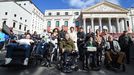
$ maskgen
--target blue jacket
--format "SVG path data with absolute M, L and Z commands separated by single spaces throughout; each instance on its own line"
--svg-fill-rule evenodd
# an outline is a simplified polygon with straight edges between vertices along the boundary
M 6 41 L 9 37 L 9 36 L 2 32 L 0 32 L 0 42 L 2 42 Z

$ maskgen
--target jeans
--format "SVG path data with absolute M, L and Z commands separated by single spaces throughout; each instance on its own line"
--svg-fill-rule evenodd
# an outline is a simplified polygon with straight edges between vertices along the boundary
M 96 52 L 91 52 L 87 51 L 86 54 L 86 66 L 89 66 L 90 63 L 93 65 L 90 67 L 96 67 Z M 89 62 L 88 60 L 90 59 L 92 61 Z M 93 56 L 90 55 L 91 53 L 92 55 Z M 90 57 L 91 57 L 92 58 L 90 58 Z
M 45 52 L 47 47 L 47 43 L 44 43 L 40 42 L 39 44 L 38 42 L 36 49 L 36 53 L 40 55 L 44 55 L 44 51 Z
M 69 52 L 64 52 L 63 55 L 63 61 L 65 62 L 67 58 L 67 56 L 68 58 L 71 53 Z
M 25 52 L 25 58 L 29 58 L 30 57 L 31 49 L 31 45 L 29 45 L 23 44 L 25 45 L 20 45 L 20 48 L 24 50 Z
M 11 58 L 13 53 L 14 49 L 17 49 L 18 44 L 16 43 L 9 43 L 11 44 L 7 45 L 7 49 L 6 58 Z
M 24 45 L 19 45 L 16 43 L 10 43 L 7 47 L 7 52 L 6 57 L 8 58 L 12 58 L 13 53 L 15 49 L 23 49 L 25 54 L 25 58 L 29 58 L 30 57 L 31 47 L 30 45 L 22 44 Z

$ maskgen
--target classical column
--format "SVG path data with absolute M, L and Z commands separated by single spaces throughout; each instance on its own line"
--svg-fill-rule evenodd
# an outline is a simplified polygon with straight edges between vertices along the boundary
M 116 18 L 117 24 L 117 32 L 120 33 L 120 27 L 119 22 L 119 18 Z
M 99 28 L 101 32 L 102 30 L 102 18 L 99 18 Z
M 111 22 L 111 18 L 108 18 L 109 22 L 109 30 L 111 34 L 112 32 L 112 27 Z
M 125 30 L 124 25 L 125 27 L 125 22 L 123 17 L 121 20 L 122 24 L 122 28 L 121 32 L 123 32 Z
M 91 18 L 91 23 L 92 31 L 96 31 L 94 29 L 94 18 Z
M 83 18 L 83 27 L 85 34 L 86 32 L 86 18 Z
M 124 25 L 126 32 L 128 30 L 127 21 L 126 17 L 124 20 L 125 20 L 125 27 Z

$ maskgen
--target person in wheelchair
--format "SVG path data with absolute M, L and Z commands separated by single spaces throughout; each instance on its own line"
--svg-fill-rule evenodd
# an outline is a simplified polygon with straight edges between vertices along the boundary
M 49 43 L 50 40 L 49 40 L 48 36 L 42 36 L 41 40 L 38 40 L 38 41 L 35 48 L 35 54 L 36 54 L 42 57 L 45 55 L 43 54 L 46 54 L 47 47 Z
M 125 57 L 125 53 L 120 51 L 122 50 L 121 49 L 119 43 L 116 41 L 114 41 L 112 36 L 109 36 L 108 38 L 108 42 L 106 44 L 106 48 L 107 50 L 105 55 L 106 55 L 105 59 L 106 58 L 105 60 L 107 61 L 107 65 L 111 68 L 120 68 L 120 65 L 124 64 Z
M 33 44 L 34 42 L 35 41 L 31 40 L 31 36 L 28 34 L 26 34 L 24 39 L 17 40 L 12 43 L 10 43 L 7 47 L 7 51 L 5 61 L 5 65 L 9 64 L 12 60 L 12 56 L 15 49 L 21 49 L 19 48 L 23 49 L 25 54 L 23 55 L 25 55 L 24 59 L 25 57 L 23 65 L 27 66 L 28 65 L 28 61 L 29 59 L 32 46 L 32 42 Z
M 89 38 L 85 44 L 86 50 L 86 67 L 88 70 L 91 66 L 92 69 L 97 67 L 96 62 L 96 44 L 94 40 L 93 41 L 93 37 L 89 37 Z M 92 53 L 92 57 L 91 55 Z M 90 57 L 91 57 L 91 58 L 90 59 Z M 90 61 L 91 60 L 93 61 Z
M 61 42 L 60 40 L 60 48 L 61 52 L 60 50 L 62 56 L 64 57 L 60 60 L 63 60 L 64 64 L 62 65 L 65 66 L 67 67 L 64 67 L 64 68 L 68 67 L 66 66 L 68 64 L 65 64 L 68 58 L 71 54 L 75 52 L 75 48 L 74 41 L 70 39 L 70 37 L 68 33 L 65 34 L 65 40 L 64 38 Z M 68 66 L 69 67 L 71 65 Z M 73 65 L 73 62 L 72 63 Z M 71 69 L 72 68 L 70 68 L 70 69 Z M 69 68 L 68 68 L 68 69 L 69 69 Z

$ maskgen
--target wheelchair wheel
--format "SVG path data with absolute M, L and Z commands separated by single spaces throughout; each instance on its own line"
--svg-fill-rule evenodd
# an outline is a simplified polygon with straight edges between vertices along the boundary
M 86 66 L 87 70 L 89 70 L 91 65 L 90 63 L 90 59 L 89 57 L 86 64 L 87 68 Z
M 122 64 L 122 71 L 125 72 L 126 71 L 126 67 L 125 64 Z
M 58 70 L 61 70 L 63 62 L 61 58 L 63 57 L 61 56 L 60 55 L 57 59 L 56 66 Z
M 74 70 L 72 71 L 78 71 L 79 68 L 78 65 L 73 66 L 75 67 L 70 67 Z

